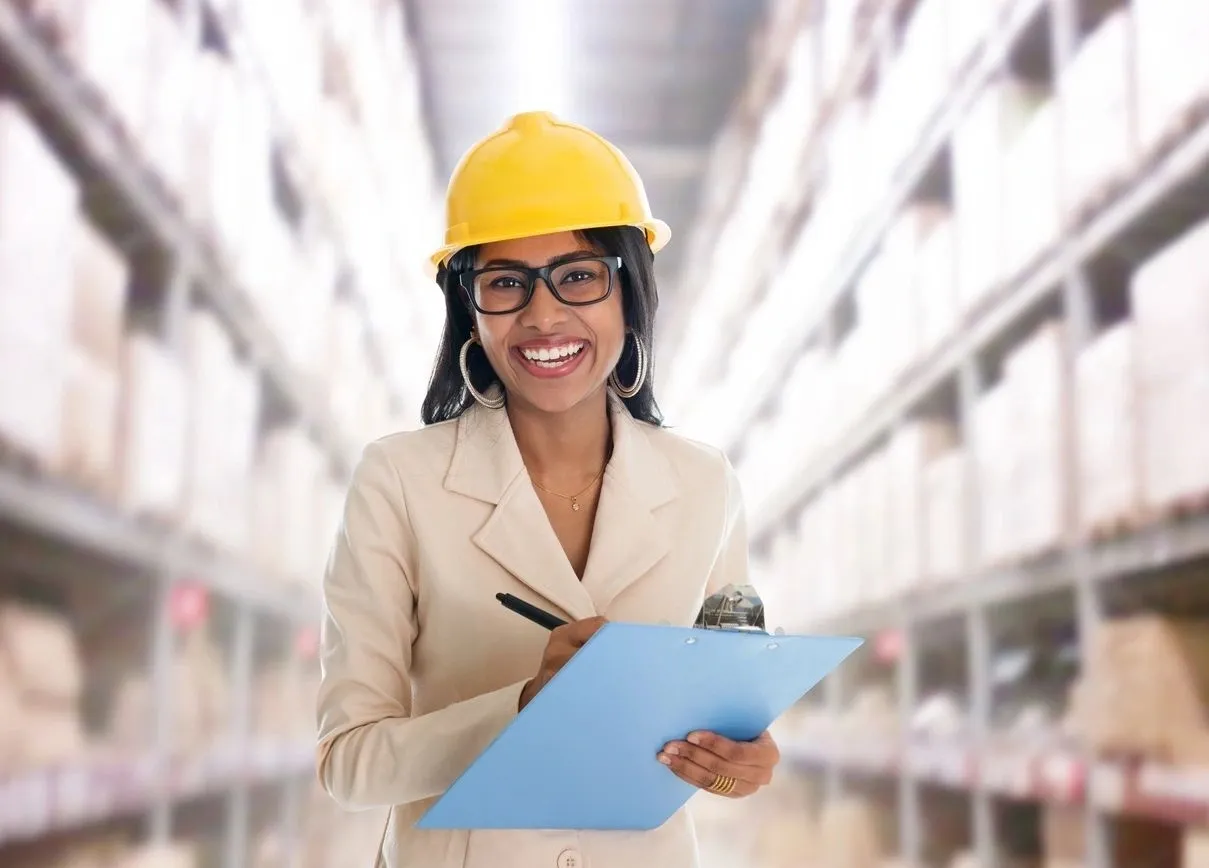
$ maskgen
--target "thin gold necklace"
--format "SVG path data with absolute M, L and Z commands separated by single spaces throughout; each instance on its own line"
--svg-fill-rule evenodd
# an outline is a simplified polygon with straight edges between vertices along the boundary
M 578 499 L 596 486 L 603 476 L 607 467 L 607 463 L 586 487 L 577 493 L 572 495 L 568 495 L 554 491 L 543 486 L 531 478 L 533 485 L 540 490 L 548 494 L 570 501 L 571 509 L 577 512 L 582 509 Z

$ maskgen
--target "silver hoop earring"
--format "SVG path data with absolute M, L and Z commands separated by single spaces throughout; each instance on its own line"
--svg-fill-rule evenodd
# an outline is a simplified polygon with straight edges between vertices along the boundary
M 644 384 L 648 371 L 648 364 L 646 352 L 642 342 L 635 334 L 634 342 L 637 359 L 637 372 L 633 383 L 627 387 L 623 386 L 618 378 L 616 368 L 610 375 L 609 380 L 610 384 L 616 393 L 623 398 L 632 398 L 638 394 Z
M 467 391 L 476 402 L 488 409 L 499 409 L 503 407 L 505 402 L 505 396 L 501 390 L 500 395 L 493 397 L 489 397 L 479 392 L 475 387 L 472 382 L 468 364 L 468 356 L 471 346 L 477 342 L 472 336 L 462 345 L 459 356 L 460 369 Z

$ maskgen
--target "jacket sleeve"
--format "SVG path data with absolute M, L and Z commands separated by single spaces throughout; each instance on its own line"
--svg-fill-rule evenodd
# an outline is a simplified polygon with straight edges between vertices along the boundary
M 705 593 L 707 598 L 727 585 L 745 585 L 750 583 L 748 540 L 745 508 L 738 476 L 725 454 L 720 454 L 724 477 L 725 493 L 724 517 L 720 549 L 709 577 Z
M 370 444 L 354 472 L 340 528 L 328 562 L 323 584 L 324 612 L 320 653 L 321 678 L 317 701 L 318 728 L 317 772 L 324 789 L 346 811 L 401 805 L 440 795 L 517 714 L 522 681 L 427 714 L 412 717 L 412 646 L 418 632 L 414 567 L 415 541 L 397 472 L 379 444 Z

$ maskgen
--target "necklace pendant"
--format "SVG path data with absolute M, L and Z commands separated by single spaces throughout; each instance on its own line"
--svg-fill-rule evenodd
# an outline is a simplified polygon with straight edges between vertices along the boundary
M 580 511 L 580 504 L 576 498 L 571 498 L 571 506 L 572 510 L 577 512 Z

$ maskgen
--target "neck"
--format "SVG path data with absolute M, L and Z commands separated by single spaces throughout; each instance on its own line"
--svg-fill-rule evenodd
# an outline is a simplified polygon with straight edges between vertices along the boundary
M 565 412 L 552 414 L 509 403 L 508 415 L 521 456 L 530 472 L 544 484 L 573 486 L 598 474 L 607 462 L 611 446 L 611 430 L 606 391 L 602 388 L 598 394 Z

